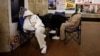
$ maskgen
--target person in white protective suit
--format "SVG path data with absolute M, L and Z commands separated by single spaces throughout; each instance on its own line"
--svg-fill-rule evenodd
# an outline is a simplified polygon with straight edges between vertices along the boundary
M 23 28 L 25 33 L 27 30 L 35 30 L 35 35 L 39 44 L 41 51 L 42 54 L 45 54 L 47 49 L 47 47 L 45 39 L 46 35 L 44 34 L 45 30 L 45 29 L 44 25 L 41 20 L 37 15 L 32 13 L 30 10 L 26 10 L 23 15 L 24 19 L 25 17 Z

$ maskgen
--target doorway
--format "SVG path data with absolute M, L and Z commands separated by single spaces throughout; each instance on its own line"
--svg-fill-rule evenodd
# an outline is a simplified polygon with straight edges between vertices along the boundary
M 20 7 L 24 7 L 24 0 L 11 0 L 11 13 L 12 23 L 18 22 L 19 14 Z

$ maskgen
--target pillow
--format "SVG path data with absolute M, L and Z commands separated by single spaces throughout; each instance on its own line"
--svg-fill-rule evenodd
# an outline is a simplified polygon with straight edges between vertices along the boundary
M 65 15 L 65 12 L 57 12 L 56 10 L 55 14 L 64 15 Z

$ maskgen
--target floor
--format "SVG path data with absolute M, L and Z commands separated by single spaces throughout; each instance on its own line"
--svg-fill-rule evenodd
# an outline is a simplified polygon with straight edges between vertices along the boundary
M 60 40 L 56 40 L 48 39 L 49 38 L 46 39 L 48 47 L 47 53 L 44 55 L 41 54 L 40 51 L 39 47 L 35 48 L 31 46 L 33 45 L 29 45 L 31 44 L 28 42 L 19 47 L 14 51 L 12 55 L 15 56 L 100 56 L 100 43 L 99 45 L 100 39 L 100 22 L 82 22 L 82 33 L 81 37 L 82 37 L 81 45 L 78 45 L 75 41 L 71 40 L 70 42 L 65 45 L 64 46 L 64 42 Z M 11 56 L 11 53 L 2 53 L 0 56 Z M 34 41 L 31 41 L 32 44 Z

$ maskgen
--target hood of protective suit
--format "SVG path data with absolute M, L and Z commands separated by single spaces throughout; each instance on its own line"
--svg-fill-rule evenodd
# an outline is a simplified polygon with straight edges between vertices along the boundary
M 30 16 L 28 15 L 33 15 L 33 14 L 30 10 L 26 10 L 23 15 L 23 17 Z

